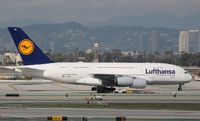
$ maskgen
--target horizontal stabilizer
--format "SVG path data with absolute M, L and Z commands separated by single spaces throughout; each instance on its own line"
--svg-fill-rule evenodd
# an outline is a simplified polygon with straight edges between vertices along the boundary
M 15 68 L 20 71 L 24 74 L 28 76 L 30 76 L 33 78 L 34 77 L 42 77 L 44 73 L 44 70 L 36 69 L 31 68 L 27 67 L 17 67 L 19 68 Z M 30 75 L 30 74 L 31 74 L 32 75 Z

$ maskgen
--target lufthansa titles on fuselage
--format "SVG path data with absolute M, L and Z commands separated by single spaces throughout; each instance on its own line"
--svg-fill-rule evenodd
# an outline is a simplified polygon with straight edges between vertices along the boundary
M 148 74 L 161 74 L 165 75 L 169 74 L 172 75 L 170 74 L 175 74 L 175 70 L 169 70 L 159 69 L 155 69 L 149 70 L 151 69 L 145 69 L 145 73 Z

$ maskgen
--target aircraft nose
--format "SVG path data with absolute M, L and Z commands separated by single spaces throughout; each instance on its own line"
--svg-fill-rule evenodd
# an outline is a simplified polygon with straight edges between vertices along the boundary
M 191 81 L 193 78 L 191 74 L 187 74 L 186 77 L 188 81 Z

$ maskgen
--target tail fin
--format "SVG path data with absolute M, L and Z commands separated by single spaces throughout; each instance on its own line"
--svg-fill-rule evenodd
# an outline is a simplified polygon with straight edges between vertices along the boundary
M 15 27 L 8 27 L 8 29 L 12 37 L 20 55 L 23 61 L 23 64 L 26 65 L 43 64 L 48 63 L 52 63 L 52 62 L 42 51 L 28 36 L 21 28 Z

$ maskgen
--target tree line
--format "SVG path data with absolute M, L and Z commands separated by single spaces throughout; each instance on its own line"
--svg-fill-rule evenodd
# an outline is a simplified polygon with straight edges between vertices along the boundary
M 98 58 L 99 62 L 148 62 L 163 63 L 167 63 L 182 66 L 200 66 L 200 53 L 193 53 L 195 54 L 190 53 L 186 53 L 179 55 L 180 54 L 175 54 L 171 51 L 168 51 L 163 54 L 161 54 L 158 52 L 152 53 L 154 54 L 149 53 L 141 52 L 143 53 L 138 53 L 133 55 L 129 54 L 127 55 L 123 55 L 121 51 L 113 51 L 111 52 L 106 52 L 99 54 L 98 53 Z M 89 53 L 89 54 L 82 51 L 77 51 L 79 52 L 66 54 L 64 53 L 52 53 L 50 52 L 46 53 L 49 57 L 52 60 L 56 62 L 76 62 L 80 61 L 87 62 L 92 62 L 92 60 L 96 57 L 93 53 Z

